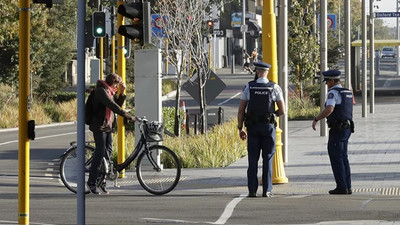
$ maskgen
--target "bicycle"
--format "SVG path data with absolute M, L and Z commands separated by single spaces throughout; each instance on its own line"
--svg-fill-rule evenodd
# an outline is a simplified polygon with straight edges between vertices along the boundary
M 174 189 L 180 180 L 181 170 L 181 166 L 177 156 L 172 150 L 165 146 L 161 145 L 151 145 L 150 143 L 162 141 L 163 137 L 164 128 L 162 123 L 155 121 L 150 122 L 144 117 L 136 117 L 136 121 L 140 122 L 139 126 L 141 137 L 134 150 L 123 163 L 114 165 L 111 159 L 108 164 L 104 157 L 100 166 L 99 177 L 96 182 L 97 187 L 103 184 L 104 180 L 112 180 L 116 183 L 119 173 L 126 168 L 137 158 L 135 167 L 137 179 L 142 187 L 150 193 L 157 195 L 162 195 L 167 193 Z M 71 147 L 61 156 L 60 167 L 60 176 L 63 183 L 69 190 L 75 193 L 77 192 L 77 149 L 76 142 L 71 142 Z M 85 184 L 87 182 L 92 159 L 95 149 L 91 142 L 85 142 Z M 85 194 L 90 193 L 89 188 L 85 185 Z

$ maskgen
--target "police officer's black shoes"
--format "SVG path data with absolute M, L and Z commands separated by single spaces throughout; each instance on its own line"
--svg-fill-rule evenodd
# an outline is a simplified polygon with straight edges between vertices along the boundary
M 267 193 L 263 193 L 262 196 L 262 197 L 266 197 L 269 198 L 273 197 L 273 196 L 272 192 L 265 192 Z
M 87 183 L 87 185 L 91 193 L 94 194 L 99 195 L 100 193 L 95 185 Z
M 255 193 L 249 193 L 247 197 L 252 197 L 250 198 L 257 197 L 257 194 Z
M 347 191 L 348 193 L 346 194 L 350 194 L 348 195 L 352 194 L 352 189 L 350 188 L 351 189 L 347 189 Z
M 334 189 L 329 191 L 329 194 L 333 195 L 337 194 L 335 195 L 340 194 L 349 194 L 348 191 L 348 189 L 342 189 L 336 188 Z

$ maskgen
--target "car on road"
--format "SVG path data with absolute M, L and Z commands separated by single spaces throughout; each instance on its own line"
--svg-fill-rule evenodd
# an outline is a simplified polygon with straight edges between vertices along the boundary
M 395 58 L 396 54 L 394 50 L 394 48 L 390 47 L 384 47 L 381 52 L 381 58 Z

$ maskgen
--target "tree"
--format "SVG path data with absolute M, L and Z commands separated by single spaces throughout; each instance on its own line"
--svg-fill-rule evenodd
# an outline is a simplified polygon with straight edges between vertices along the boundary
M 332 30 L 328 30 L 328 57 L 328 68 L 333 69 L 338 69 L 338 64 L 337 66 L 338 61 L 342 58 L 344 52 L 343 43 L 341 43 L 339 44 L 338 38 L 337 36 L 338 34 Z
M 19 33 L 19 25 L 18 21 L 19 13 L 18 14 L 19 5 L 18 1 L 8 0 L 0 0 L 0 6 L 2 10 L 0 12 L 0 30 L 2 31 L 0 35 L 0 72 L 0 82 L 8 85 L 15 86 L 18 82 L 18 51 L 19 41 L 18 37 Z
M 204 23 L 209 17 L 211 10 L 211 2 L 220 3 L 217 5 L 223 5 L 225 1 L 212 1 L 182 0 L 157 0 L 154 9 L 164 20 L 165 25 L 163 27 L 166 36 L 168 49 L 163 52 L 169 63 L 173 65 L 177 72 L 176 98 L 175 101 L 175 118 L 174 131 L 176 135 L 180 135 L 179 116 L 179 107 L 182 81 L 185 74 L 192 75 L 191 71 L 195 70 L 199 80 L 198 84 L 200 93 L 200 119 L 202 122 L 202 133 L 204 133 L 206 125 L 204 120 L 206 107 L 204 99 L 204 88 L 207 78 L 209 77 L 210 71 L 207 59 L 207 51 L 204 45 L 204 36 L 202 31 L 202 27 Z M 187 66 L 189 64 L 189 70 Z
M 389 27 L 384 25 L 382 19 L 374 19 L 374 36 L 375 40 L 379 40 L 392 39 L 394 38 L 393 33 L 391 32 Z M 369 36 L 369 31 L 368 34 Z
M 31 11 L 31 47 L 30 45 L 31 57 L 32 88 L 32 93 L 43 98 L 49 98 L 64 85 L 62 78 L 67 63 L 73 56 L 73 52 L 76 47 L 76 1 L 72 0 L 65 0 L 63 5 L 54 5 L 52 9 L 48 9 L 42 4 L 32 4 Z M 19 39 L 19 8 L 18 1 L 8 0 L 1 0 L 0 5 L 1 9 L 0 14 L 0 28 L 2 32 L 0 35 L 0 50 L 2 53 L 0 57 L 0 68 L 2 72 L 0 76 L 0 82 L 14 86 L 18 86 L 18 71 L 19 61 L 18 57 Z
M 316 34 L 311 31 L 314 24 L 314 13 L 312 9 L 312 0 L 292 0 L 292 6 L 289 11 L 288 31 L 289 35 L 288 41 L 289 63 L 291 68 L 290 75 L 292 75 L 291 81 L 296 85 L 300 92 L 300 96 L 303 97 L 303 83 L 314 77 L 315 72 L 318 70 L 319 61 L 319 47 Z
M 41 99 L 46 99 L 53 96 L 60 88 L 66 85 L 63 79 L 67 64 L 73 57 L 74 50 L 76 49 L 76 32 L 77 28 L 76 21 L 76 11 L 77 5 L 76 1 L 70 0 L 65 0 L 63 5 L 54 5 L 52 9 L 48 9 L 43 5 L 34 5 L 34 10 L 31 16 L 31 22 L 32 26 L 31 33 L 31 65 L 32 79 L 34 91 Z

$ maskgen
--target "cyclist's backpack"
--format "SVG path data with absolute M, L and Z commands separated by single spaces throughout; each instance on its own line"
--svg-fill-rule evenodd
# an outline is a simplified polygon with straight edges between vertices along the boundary
M 92 120 L 95 115 L 95 110 L 93 106 L 93 104 L 95 96 L 95 89 L 92 89 L 90 92 L 85 104 L 85 123 L 86 125 L 90 125 Z

